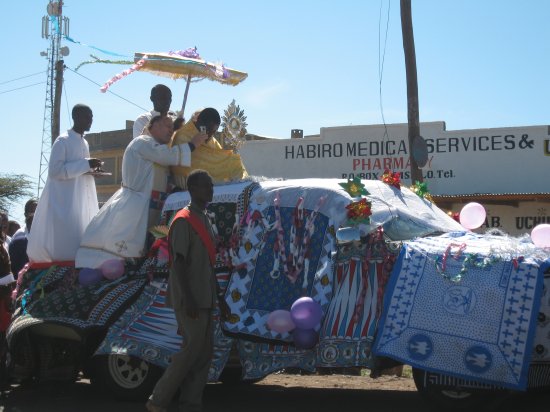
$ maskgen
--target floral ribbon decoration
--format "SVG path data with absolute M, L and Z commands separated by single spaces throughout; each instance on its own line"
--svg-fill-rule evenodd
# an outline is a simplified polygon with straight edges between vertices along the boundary
M 350 196 L 354 198 L 363 195 L 369 195 L 370 193 L 366 190 L 365 186 L 361 181 L 360 177 L 354 177 L 354 179 L 348 179 L 346 183 L 338 183 Z
M 346 206 L 347 211 L 348 223 L 350 225 L 354 225 L 362 223 L 369 224 L 370 222 L 370 215 L 372 215 L 372 203 L 365 198 L 362 198 L 361 200 L 353 202 Z
M 429 192 L 427 185 L 427 183 L 423 182 L 416 181 L 415 184 L 410 187 L 410 190 L 417 194 L 419 197 L 427 200 L 431 202 L 433 202 L 433 198 Z
M 169 51 L 168 54 L 173 56 L 177 56 L 196 59 L 202 59 L 197 51 L 197 47 L 192 47 L 194 48 L 189 48 L 185 50 Z M 213 64 L 215 68 L 212 68 L 207 65 L 206 67 L 210 68 L 213 74 L 218 77 L 225 79 L 229 78 L 230 74 L 223 63 L 219 64 Z
M 400 173 L 398 172 L 393 172 L 393 174 L 390 170 L 386 169 L 385 169 L 384 173 L 381 178 L 383 182 L 400 190 Z
M 353 202 L 346 206 L 348 220 L 347 224 L 352 225 L 363 223 L 370 224 L 370 215 L 372 215 L 371 202 L 364 198 Z M 361 196 L 370 194 L 367 190 L 359 177 L 355 177 L 352 179 L 348 179 L 346 183 L 338 183 L 352 198 L 360 198 Z
M 273 229 L 276 230 L 277 237 L 274 246 L 274 262 L 272 270 L 270 273 L 271 278 L 275 279 L 279 278 L 280 274 L 284 273 L 290 282 L 294 285 L 302 271 L 304 274 L 302 287 L 304 290 L 307 286 L 309 267 L 309 250 L 311 238 L 315 231 L 315 221 L 319 213 L 320 209 L 327 200 L 328 195 L 320 197 L 313 211 L 306 217 L 304 210 L 304 198 L 300 196 L 294 209 L 293 214 L 293 224 L 290 229 L 288 251 L 285 242 L 285 232 L 283 227 L 280 209 L 281 207 L 280 193 L 277 191 L 274 198 L 275 214 L 275 220 Z
M 186 49 L 184 50 L 177 50 L 175 51 L 171 50 L 167 53 L 170 55 L 177 55 L 181 57 L 184 57 L 197 59 L 201 59 L 201 57 L 197 51 L 197 47 L 195 46 L 196 47 Z
M 146 54 L 145 56 L 136 63 L 132 65 L 129 69 L 127 69 L 122 72 L 117 74 L 107 81 L 100 89 L 101 93 L 105 93 L 112 84 L 118 81 L 139 69 L 144 65 L 148 57 Z

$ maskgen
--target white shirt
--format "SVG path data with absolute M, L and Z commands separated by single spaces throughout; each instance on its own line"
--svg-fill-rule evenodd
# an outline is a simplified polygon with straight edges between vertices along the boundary
M 153 117 L 160 115 L 160 112 L 154 111 L 156 110 L 151 110 L 140 115 L 135 121 L 133 127 L 133 139 L 142 135 L 145 128 Z M 168 114 L 174 121 L 177 115 L 177 114 L 169 110 Z
M 28 234 L 28 230 L 26 226 L 23 228 L 21 228 L 16 231 L 13 235 L 12 237 L 12 241 L 20 237 L 26 237 Z
M 144 253 L 144 248 L 147 231 L 150 225 L 158 224 L 158 222 L 148 223 L 149 207 L 154 176 L 154 162 L 163 166 L 178 165 L 183 166 L 191 164 L 191 153 L 188 143 L 174 146 L 170 148 L 165 144 L 157 143 L 153 137 L 146 135 L 142 135 L 131 141 L 124 153 L 122 167 L 122 187 L 104 205 L 90 223 L 84 234 L 76 256 L 76 267 L 98 268 L 104 261 L 115 258 L 128 258 L 141 257 Z
M 90 156 L 88 143 L 82 136 L 71 129 L 65 134 L 59 136 L 53 144 L 51 151 L 47 181 L 37 206 L 33 221 L 32 232 L 28 234 L 27 254 L 31 262 L 73 261 L 84 230 L 92 218 L 98 212 L 98 204 L 94 176 L 84 174 L 90 171 L 88 160 Z

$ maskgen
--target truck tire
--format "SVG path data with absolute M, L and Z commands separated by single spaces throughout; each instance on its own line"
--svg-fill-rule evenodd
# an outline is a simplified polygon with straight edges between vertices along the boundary
M 245 380 L 242 379 L 242 368 L 233 366 L 226 366 L 221 373 L 218 379 L 221 383 L 227 386 L 250 385 L 259 382 L 264 378 L 249 379 Z
M 454 386 L 434 383 L 431 378 L 435 376 L 442 376 L 421 369 L 413 368 L 413 378 L 416 387 L 423 399 L 430 405 L 448 410 L 456 411 L 477 410 L 482 410 L 489 411 L 495 408 L 509 395 L 509 391 L 502 388 L 465 388 L 458 385 Z
M 108 390 L 116 399 L 130 401 L 145 401 L 151 393 L 156 383 L 162 375 L 163 369 L 144 360 L 139 358 L 127 355 L 118 355 L 113 354 L 109 355 L 95 356 L 95 369 L 92 381 L 94 385 L 102 387 Z

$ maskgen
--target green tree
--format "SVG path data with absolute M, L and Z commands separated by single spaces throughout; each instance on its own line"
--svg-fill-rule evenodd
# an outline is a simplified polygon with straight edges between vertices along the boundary
M 31 191 L 33 184 L 28 175 L 4 174 L 0 174 L 0 210 L 8 210 L 11 205 L 26 197 L 32 197 L 33 193 Z

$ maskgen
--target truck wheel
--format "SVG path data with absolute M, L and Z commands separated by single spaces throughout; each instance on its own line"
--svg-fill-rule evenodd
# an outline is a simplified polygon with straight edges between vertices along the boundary
M 7 357 L 8 363 L 8 372 L 11 378 L 16 379 L 14 380 L 27 383 L 32 381 L 36 372 L 37 357 L 30 339 L 27 333 L 22 333 L 17 338 L 16 344 L 13 345 L 12 350 Z
M 102 386 L 112 393 L 114 397 L 121 400 L 136 401 L 144 401 L 151 393 L 156 383 L 163 373 L 163 369 L 146 361 L 139 358 L 127 355 L 122 355 L 110 354 L 95 357 L 95 361 L 96 369 L 92 381 L 95 386 Z
M 442 375 L 428 372 L 424 370 L 413 368 L 413 377 L 415 385 L 421 396 L 431 405 L 454 411 L 479 410 L 491 410 L 500 404 L 508 395 L 510 391 L 500 388 L 489 389 L 481 388 L 464 388 L 457 384 L 455 386 L 436 383 L 431 379 Z

